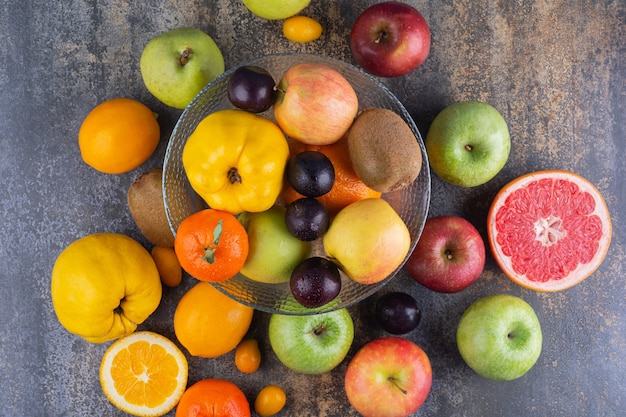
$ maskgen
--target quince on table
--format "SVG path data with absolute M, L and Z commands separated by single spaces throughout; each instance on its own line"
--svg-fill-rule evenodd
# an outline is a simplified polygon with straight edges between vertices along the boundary
M 80 336 L 90 342 L 101 343 L 119 338 L 134 332 L 137 326 L 150 316 L 159 305 L 162 294 L 162 286 L 157 268 L 149 252 L 137 242 L 128 236 L 114 233 L 99 233 L 85 236 L 75 241 L 65 248 L 58 257 L 53 267 L 51 281 L 51 296 L 55 312 L 60 322 L 69 332 Z

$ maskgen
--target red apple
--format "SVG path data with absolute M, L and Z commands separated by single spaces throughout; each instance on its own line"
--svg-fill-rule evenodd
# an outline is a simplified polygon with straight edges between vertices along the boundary
M 307 144 L 318 145 L 330 144 L 340 139 L 347 131 L 352 124 L 358 111 L 358 99 L 356 93 L 351 85 L 343 75 L 331 67 L 322 64 L 308 63 L 302 63 L 289 68 L 280 81 L 277 88 L 278 92 L 276 101 L 274 105 L 274 116 L 281 129 L 291 138 Z
M 421 235 L 414 250 L 405 264 L 405 269 L 412 278 L 422 285 L 434 291 L 444 293 L 452 293 L 460 291 L 468 287 L 478 279 L 484 269 L 485 261 L 485 246 L 481 235 L 471 223 L 465 219 L 457 216 L 440 216 L 431 218 L 426 221 Z
M 429 53 L 431 40 L 430 29 L 424 17 L 414 8 L 408 4 L 396 1 L 388 1 L 373 5 L 363 11 L 356 20 L 352 28 L 350 38 L 350 45 L 353 56 L 359 66 L 373 75 L 384 77 L 396 77 L 401 76 L 415 69 L 425 61 Z
M 383 337 L 369 342 L 358 351 L 348 364 L 345 376 L 345 389 L 350 404 L 361 414 L 365 417 L 406 417 L 415 412 L 425 401 L 430 391 L 432 384 L 432 371 L 430 362 L 425 352 L 417 345 L 411 341 L 400 337 Z

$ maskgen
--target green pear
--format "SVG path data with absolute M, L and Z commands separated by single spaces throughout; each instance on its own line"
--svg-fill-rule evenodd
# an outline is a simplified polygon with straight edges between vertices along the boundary
M 295 15 L 309 5 L 310 0 L 243 0 L 243 4 L 254 14 L 262 18 L 270 20 L 276 20 L 285 19 L 294 15 Z
M 404 222 L 386 200 L 378 198 L 362 199 L 347 206 L 336 215 L 323 239 L 325 253 L 338 264 L 345 274 L 355 281 L 364 284 L 372 284 L 382 281 L 394 272 L 405 260 L 410 250 L 411 244 L 410 232 Z
M 263 212 L 244 212 L 239 216 L 239 220 L 244 226 L 248 234 L 249 246 L 248 256 L 241 271 L 243 275 L 253 280 L 271 284 L 289 282 L 293 270 L 300 262 L 310 256 L 312 248 L 311 243 L 299 240 L 288 231 L 284 218 L 285 214 L 285 209 L 277 205 Z
M 205 86 L 224 71 L 224 61 L 221 51 L 213 39 L 207 34 L 196 28 L 182 27 L 165 32 L 151 39 L 142 52 L 140 59 L 140 69 L 143 81 L 149 92 L 166 105 L 183 110 Z

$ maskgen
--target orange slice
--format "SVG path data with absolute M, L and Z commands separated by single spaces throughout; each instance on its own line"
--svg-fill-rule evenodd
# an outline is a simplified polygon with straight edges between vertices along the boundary
M 108 348 L 103 357 L 100 368 L 100 381 L 104 393 L 111 403 L 123 411 L 136 416 L 161 416 L 172 410 L 178 403 L 186 388 L 188 373 L 188 366 L 186 358 L 179 348 L 171 341 L 165 337 L 153 332 L 145 331 L 139 331 L 119 339 Z

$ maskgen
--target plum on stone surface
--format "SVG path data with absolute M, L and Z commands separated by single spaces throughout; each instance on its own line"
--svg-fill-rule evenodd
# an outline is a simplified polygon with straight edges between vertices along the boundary
M 376 320 L 383 330 L 395 335 L 401 335 L 409 332 L 416 328 L 420 321 L 421 317 L 421 312 L 416 301 L 411 295 L 401 292 L 390 292 L 383 295 L 377 300 L 375 310 L 375 316 Z

